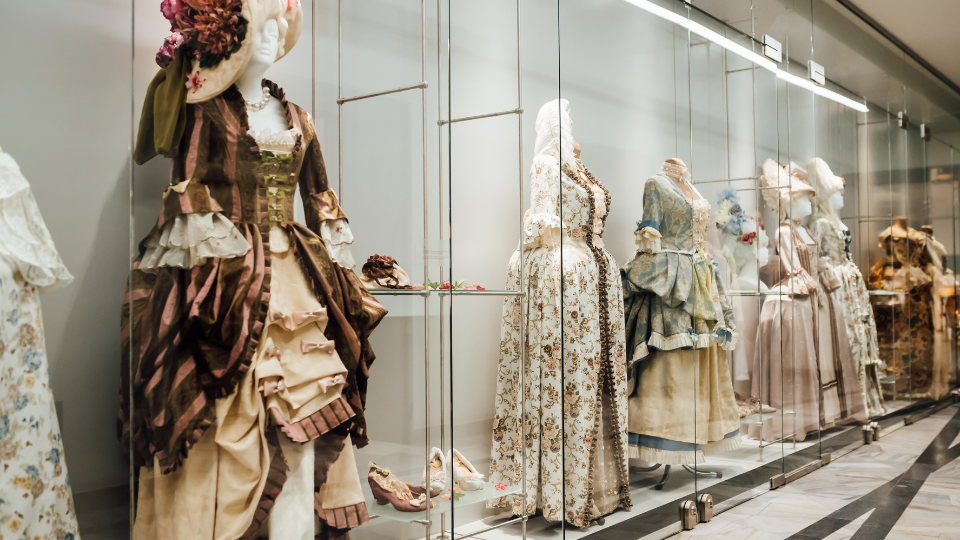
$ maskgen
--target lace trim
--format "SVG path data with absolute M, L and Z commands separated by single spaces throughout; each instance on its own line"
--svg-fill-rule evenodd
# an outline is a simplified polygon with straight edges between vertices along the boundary
M 659 253 L 661 250 L 661 240 L 662 236 L 660 232 L 650 227 L 646 227 L 635 232 L 636 244 L 638 252 L 645 253 Z
M 615 371 L 612 353 L 614 336 L 610 336 L 607 272 L 607 260 L 601 248 L 595 244 L 593 228 L 596 218 L 597 205 L 592 203 L 589 207 L 588 225 L 583 226 L 587 243 L 598 267 L 599 275 L 597 290 L 599 305 L 601 360 L 597 375 L 597 389 L 595 412 L 608 407 L 612 410 L 616 409 L 615 397 L 616 391 L 614 384 Z M 625 451 L 620 437 L 614 437 L 614 455 L 617 462 L 620 503 L 627 508 L 633 507 L 629 492 L 629 476 L 626 465 Z M 588 509 L 593 508 L 593 485 L 596 461 L 597 435 L 602 422 L 598 415 L 592 427 L 587 482 L 587 498 L 584 505 Z M 593 192 L 580 174 L 573 174 L 567 166 L 564 172 L 593 197 Z M 620 425 L 619 415 L 613 414 L 611 420 L 613 433 L 622 433 L 624 427 Z M 602 186 L 584 166 L 580 164 L 585 176 L 596 185 Z M 610 198 L 609 194 L 604 187 L 608 212 Z
M 182 214 L 165 223 L 163 227 L 145 241 L 146 249 L 138 269 L 151 273 L 162 267 L 175 267 L 187 269 L 205 264 L 211 258 L 233 258 L 245 255 L 252 248 L 233 223 L 220 213 L 207 213 L 205 214 Z
M 708 201 L 704 199 L 690 200 L 690 202 L 693 212 L 694 225 L 693 230 L 695 243 L 699 251 L 705 255 L 711 253 L 712 247 L 707 238 L 710 221 L 710 211 L 711 207 Z
M 269 151 L 277 153 L 292 153 L 296 144 L 298 134 L 295 128 L 283 131 L 275 131 L 269 128 L 258 130 L 252 128 L 248 130 L 249 135 L 253 137 L 261 151 Z
M 352 270 L 356 265 L 350 246 L 354 241 L 354 237 L 346 219 L 324 220 L 320 225 L 320 236 L 331 258 L 344 269 Z
M 8 154 L 0 153 L 0 242 L 0 253 L 13 258 L 13 263 L 26 281 L 46 291 L 64 286 L 72 282 L 74 278 L 62 262 L 26 179 L 22 174 L 16 161 Z

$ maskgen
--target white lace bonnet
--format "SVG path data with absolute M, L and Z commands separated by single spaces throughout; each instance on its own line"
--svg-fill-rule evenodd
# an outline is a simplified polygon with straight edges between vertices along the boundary
M 566 99 L 550 100 L 540 108 L 536 120 L 536 133 L 534 159 L 548 156 L 561 159 L 563 164 L 568 166 L 573 170 L 577 170 L 577 161 L 573 151 L 572 122 L 569 103 Z

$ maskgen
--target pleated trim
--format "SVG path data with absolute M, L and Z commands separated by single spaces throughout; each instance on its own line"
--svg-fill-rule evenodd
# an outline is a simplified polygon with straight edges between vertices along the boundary
M 282 413 L 274 406 L 269 409 L 274 424 L 280 426 L 281 430 L 294 442 L 302 443 L 313 440 L 335 428 L 353 417 L 355 413 L 345 398 L 339 396 L 338 398 L 311 415 L 297 422 L 289 423 L 285 420 Z
M 710 456 L 724 453 L 739 449 L 742 443 L 741 435 L 739 433 L 732 437 L 726 438 L 720 441 L 705 443 L 707 444 L 702 445 L 702 451 L 704 456 Z
M 638 459 L 652 463 L 656 463 L 664 465 L 683 465 L 704 464 L 705 460 L 703 451 L 670 451 L 651 448 L 641 446 L 629 445 L 629 458 Z M 739 447 L 739 435 L 737 447 Z
M 695 343 L 689 334 L 684 333 L 666 337 L 656 332 L 651 332 L 650 337 L 646 341 L 639 344 L 635 347 L 631 363 L 648 357 L 651 349 L 666 351 L 685 348 L 700 349 L 708 348 L 711 343 L 710 334 L 698 334 L 698 338 Z
M 365 502 L 360 503 L 343 507 L 328 509 L 321 508 L 318 503 L 315 503 L 315 509 L 320 519 L 322 520 L 330 527 L 338 529 L 350 529 L 355 528 L 364 523 L 370 521 Z

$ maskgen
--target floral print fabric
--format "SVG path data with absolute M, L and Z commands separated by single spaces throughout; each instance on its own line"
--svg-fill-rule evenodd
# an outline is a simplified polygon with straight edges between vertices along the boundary
M 0 538 L 23 538 L 47 540 L 75 540 L 79 536 L 60 432 L 50 386 L 38 292 L 35 286 L 25 281 L 11 266 L 11 260 L 0 256 L 0 487 Z
M 629 506 L 623 429 L 614 430 L 615 463 L 604 463 L 617 471 L 615 485 L 600 485 L 594 474 L 597 438 L 610 439 L 604 429 L 625 425 L 626 411 L 622 297 L 616 277 L 617 263 L 600 247 L 604 261 L 596 261 L 587 242 L 592 232 L 603 229 L 593 206 L 604 193 L 586 189 L 586 182 L 560 170 L 558 159 L 536 158 L 531 171 L 532 206 L 526 215 L 522 251 L 515 252 L 509 264 L 506 289 L 521 290 L 521 272 L 525 273 L 527 298 L 509 297 L 504 302 L 499 362 L 490 482 L 516 485 L 525 480 L 528 500 L 513 499 L 513 513 L 533 514 L 539 505 L 548 521 L 566 520 L 579 528 L 588 525 L 592 516 L 594 493 L 614 491 L 620 494 L 620 502 Z M 608 291 L 599 291 L 602 264 L 606 262 Z M 600 294 L 606 295 L 608 321 L 601 320 Z M 609 356 L 605 358 L 601 334 L 608 335 Z M 503 506 L 508 501 L 501 499 L 489 502 L 490 507 Z M 522 367 L 524 340 L 527 347 L 526 367 Z M 606 413 L 613 413 L 611 422 L 602 421 Z M 521 391 L 526 404 L 521 413 Z M 522 332 L 526 323 L 526 341 Z
M 880 386 L 878 365 L 880 361 L 879 355 L 876 323 L 864 279 L 859 269 L 850 259 L 846 246 L 849 239 L 849 232 L 832 221 L 821 217 L 813 225 L 814 237 L 820 247 L 822 255 L 828 257 L 829 262 L 840 282 L 840 287 L 831 293 L 834 300 L 842 309 L 846 326 L 846 336 L 850 343 L 865 401 L 865 405 L 870 416 L 883 414 L 886 410 Z

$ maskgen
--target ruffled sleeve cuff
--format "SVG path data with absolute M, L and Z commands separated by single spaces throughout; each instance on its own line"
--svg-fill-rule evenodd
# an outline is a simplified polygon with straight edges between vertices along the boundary
M 321 221 L 328 220 L 345 220 L 346 216 L 339 205 L 337 197 L 335 193 L 331 188 L 323 192 L 312 195 L 310 202 L 315 205 L 315 210 Z
M 538 245 L 544 242 L 549 242 L 560 236 L 559 233 L 562 229 L 562 223 L 559 216 L 547 214 L 527 212 L 524 221 L 524 237 L 523 241 L 524 245 Z
M 182 215 L 177 215 L 168 220 L 152 235 L 144 241 L 145 251 L 138 269 L 153 272 L 162 267 L 174 267 L 187 269 L 205 264 L 211 258 L 233 258 L 245 255 L 252 248 L 232 222 L 219 213 L 190 213 Z
M 345 218 L 322 221 L 320 225 L 320 236 L 331 258 L 340 266 L 345 269 L 352 270 L 356 265 L 350 247 L 354 240 L 352 232 Z
M 163 208 L 157 226 L 162 227 L 179 216 L 193 214 L 208 214 L 224 210 L 213 198 L 210 193 L 209 187 L 192 181 L 188 180 L 166 188 L 163 194 Z
M 717 343 L 719 347 L 727 351 L 735 351 L 739 337 L 738 333 L 728 328 L 722 327 L 718 325 L 713 331 L 712 336 L 713 341 Z
M 661 249 L 661 234 L 657 229 L 651 226 L 645 226 L 637 229 L 635 232 L 637 251 L 641 253 L 658 253 Z
M 75 279 L 62 262 L 30 189 L 28 181 L 23 176 L 15 160 L 8 154 L 0 153 L 0 236 L 0 254 L 8 256 L 14 263 L 24 279 L 44 292 L 65 286 Z

